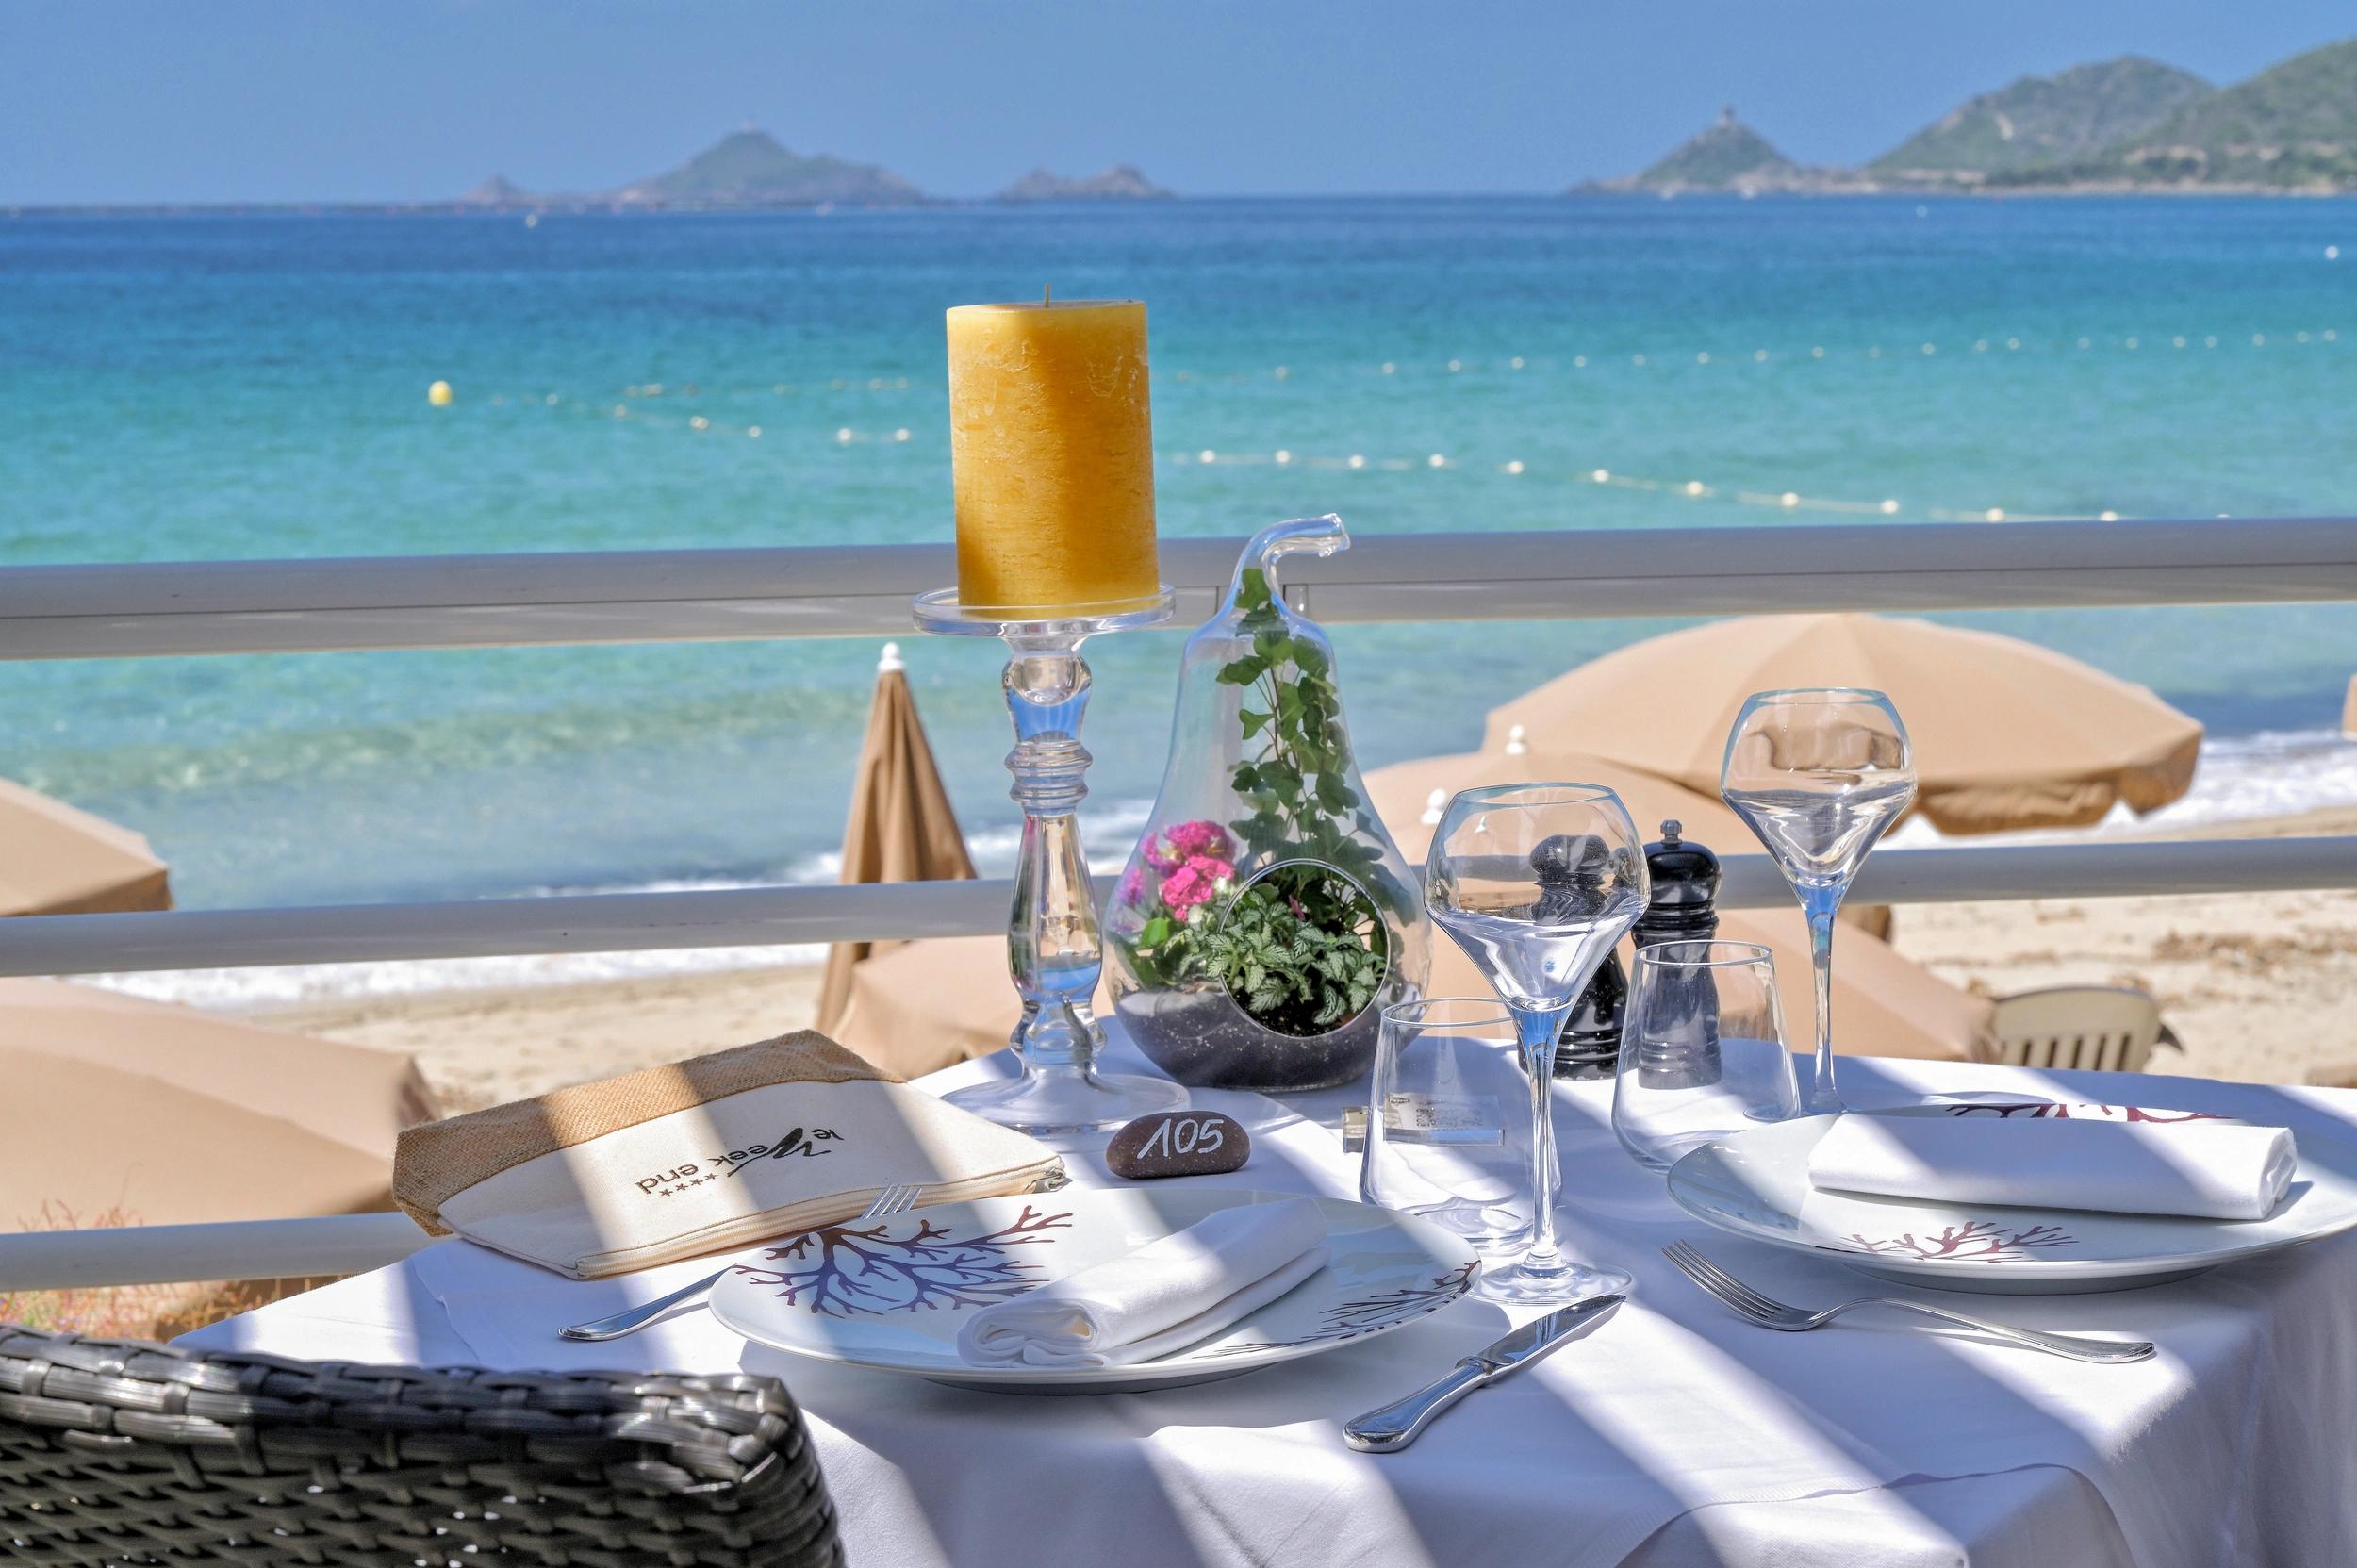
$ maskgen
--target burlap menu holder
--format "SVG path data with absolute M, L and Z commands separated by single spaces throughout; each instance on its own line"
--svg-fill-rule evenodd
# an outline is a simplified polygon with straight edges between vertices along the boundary
M 1029 1191 L 1062 1180 L 1062 1161 L 1047 1145 L 959 1110 L 874 1066 L 820 1034 L 807 1031 L 428 1124 L 400 1134 L 392 1196 L 420 1223 L 582 1279 L 617 1274 L 856 1217 L 886 1184 L 919 1183 L 929 1203 Z

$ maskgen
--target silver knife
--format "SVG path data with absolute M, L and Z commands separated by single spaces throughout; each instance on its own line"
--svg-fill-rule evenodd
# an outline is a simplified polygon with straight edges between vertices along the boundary
M 1436 1381 L 1403 1399 L 1355 1418 L 1343 1428 L 1349 1447 L 1361 1452 L 1393 1452 L 1409 1446 L 1432 1420 L 1470 1393 L 1545 1357 L 1589 1321 L 1625 1300 L 1622 1294 L 1606 1294 L 1558 1309 L 1514 1329 L 1485 1349 L 1464 1359 Z

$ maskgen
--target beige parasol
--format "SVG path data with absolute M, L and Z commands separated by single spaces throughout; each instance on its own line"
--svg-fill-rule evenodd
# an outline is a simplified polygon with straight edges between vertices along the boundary
M 1440 810 L 1450 795 L 1470 788 L 1545 781 L 1573 781 L 1607 786 L 1619 795 L 1644 840 L 1657 838 L 1664 818 L 1678 819 L 1686 835 L 1725 853 L 1752 846 L 1752 833 L 1723 802 L 1671 781 L 1607 759 L 1580 753 L 1493 751 L 1416 758 L 1372 770 L 1365 777 L 1369 801 L 1410 863 L 1420 863 L 1427 852 Z
M 1839 939 L 1839 961 L 1835 967 L 1834 1012 L 1837 1053 L 1961 1061 L 1997 1060 L 1992 1002 L 1941 981 L 1883 941 L 1862 933 L 1845 932 Z M 1718 939 L 1764 945 L 1772 952 L 1788 1045 L 1798 1051 L 1813 1041 L 1813 978 L 1805 918 L 1797 907 L 1789 910 L 1722 912 Z M 1454 942 L 1436 938 L 1428 995 L 1487 997 L 1492 991 Z M 1625 969 L 1632 958 L 1625 943 L 1620 953 Z
M 431 1097 L 409 1056 L 315 1038 L 60 981 L 0 980 L 0 1068 L 8 1086 L 0 1113 L 0 1229 L 100 1223 L 170 1224 L 387 1210 L 393 1145 L 400 1129 L 435 1114 Z
M 1448 797 L 1463 789 L 1543 781 L 1564 781 L 1605 785 L 1618 793 L 1645 842 L 1656 839 L 1665 819 L 1678 820 L 1682 835 L 1722 853 L 1751 852 L 1757 845 L 1751 829 L 1722 801 L 1660 777 L 1592 755 L 1506 750 L 1413 759 L 1376 769 L 1365 776 L 1371 803 L 1410 862 L 1420 862 L 1427 851 L 1434 828 Z M 1846 905 L 1840 914 L 1844 923 L 1887 940 L 1895 923 L 1889 905 Z
M 979 936 L 917 940 L 859 966 L 854 976 L 852 1002 L 835 1037 L 869 1061 L 912 1078 L 1006 1046 L 1021 1008 L 1007 980 L 1004 938 Z M 1845 1053 L 1954 1060 L 1995 1060 L 1992 1003 L 1940 980 L 1879 940 L 1860 933 L 1845 933 L 1835 980 L 1836 1048 Z M 1805 924 L 1797 908 L 1785 912 L 1729 912 L 1721 916 L 1721 938 L 1762 943 L 1774 952 L 1788 1044 L 1804 1045 L 1813 1014 L 1812 979 Z M 1493 993 L 1453 942 L 1436 935 L 1428 995 L 1488 997 Z M 1108 1016 L 1109 1006 L 1101 987 L 1095 1004 L 1099 1016 Z
M 1715 795 L 1729 727 L 1745 698 L 1755 691 L 1810 685 L 1866 685 L 1890 695 L 1910 733 L 1920 786 L 1917 809 L 1951 834 L 2095 823 L 2118 801 L 2142 814 L 2179 799 L 2192 783 L 2202 727 L 2144 688 L 2019 639 L 1906 619 L 1841 614 L 1730 619 L 1672 634 L 1598 658 L 1490 712 L 1484 751 L 1502 750 L 1518 725 L 1534 748 L 1574 747 Z
M 0 779 L 0 916 L 64 914 L 157 910 L 172 907 L 167 870 L 141 835 L 16 784 Z
M 843 848 L 841 881 L 846 884 L 973 879 L 976 873 L 918 716 L 897 643 L 886 645 L 879 666 L 877 685 L 862 753 L 857 767 Z M 832 947 L 821 985 L 816 1027 L 832 1032 L 839 1026 L 851 997 L 854 972 L 864 960 L 898 945 L 887 942 L 841 942 Z
M 849 1004 L 830 1034 L 866 1060 L 910 1079 L 1007 1046 L 1023 1006 L 1011 982 L 1006 938 L 997 935 L 921 939 L 894 945 L 894 949 L 859 965 L 850 977 Z M 1100 979 L 1093 1008 L 1099 1018 L 1111 1016 L 1111 1004 Z

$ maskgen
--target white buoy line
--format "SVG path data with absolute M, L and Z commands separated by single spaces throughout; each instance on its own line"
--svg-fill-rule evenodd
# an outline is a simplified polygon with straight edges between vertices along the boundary
M 1170 466 L 1233 468 L 1261 466 L 1351 472 L 1464 471 L 1619 488 L 1796 513 L 1913 518 L 1929 520 L 1989 522 L 2044 520 L 2066 515 L 2023 513 L 2000 507 L 1970 508 L 1910 505 L 1894 497 L 1871 500 L 1811 495 L 1793 489 L 1760 489 L 1713 484 L 1698 478 L 1673 479 L 1628 473 L 1602 467 L 1560 469 L 1533 465 L 1522 458 L 1490 459 L 1433 451 L 1411 456 L 1360 452 L 1317 454 L 1284 447 L 1263 452 L 1204 447 L 1166 452 L 1160 459 Z M 655 412 L 628 404 L 570 399 L 554 392 L 535 396 L 488 398 L 492 405 L 512 404 L 564 407 L 647 426 L 744 438 L 763 438 L 766 428 L 758 424 L 722 424 L 706 416 Z M 803 434 L 832 446 L 906 445 L 915 440 L 913 428 L 864 429 L 847 425 Z M 2118 521 L 2118 512 L 2103 510 L 2099 520 Z
M 1418 458 L 1349 454 L 1310 454 L 1285 448 L 1268 453 L 1202 449 L 1164 453 L 1162 460 L 1174 466 L 1251 467 L 1263 465 L 1357 471 L 1464 470 L 1676 495 L 1688 499 L 1798 512 L 1880 517 L 1908 517 L 1928 520 L 1986 522 L 2053 520 L 2071 514 L 2025 513 L 2000 507 L 1970 508 L 1905 505 L 1899 499 L 1857 500 L 1808 495 L 1793 490 L 1768 490 L 1713 485 L 1699 479 L 1675 480 L 1626 473 L 1605 468 L 1574 469 L 1536 468 L 1522 458 L 1481 462 L 1437 452 Z M 2100 520 L 2118 521 L 2120 514 L 2107 509 L 2100 514 Z

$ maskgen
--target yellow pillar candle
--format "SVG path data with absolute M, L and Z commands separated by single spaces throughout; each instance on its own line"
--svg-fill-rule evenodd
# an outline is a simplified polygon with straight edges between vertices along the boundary
M 1158 594 L 1146 306 L 1136 300 L 959 305 L 947 313 L 959 599 L 965 606 L 1049 611 L 1135 609 Z

